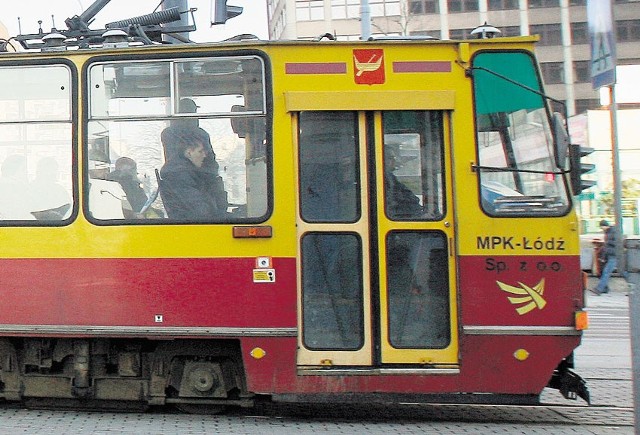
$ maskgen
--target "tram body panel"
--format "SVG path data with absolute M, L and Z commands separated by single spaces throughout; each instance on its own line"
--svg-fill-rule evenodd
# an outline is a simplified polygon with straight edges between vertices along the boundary
M 14 76 L 28 64 L 24 74 L 30 81 L 49 72 L 61 84 L 50 89 L 51 109 L 42 123 L 20 113 L 0 122 L 0 128 L 16 135 L 15 126 L 25 124 L 30 151 L 45 149 L 32 132 L 45 131 L 63 166 L 60 180 L 70 193 L 69 208 L 47 207 L 48 213 L 8 219 L 3 214 L 0 291 L 7 310 L 0 313 L 0 355 L 18 364 L 20 374 L 3 367 L 4 397 L 14 401 L 50 390 L 52 397 L 138 400 L 152 404 L 185 403 L 221 399 L 244 405 L 252 394 L 264 394 L 285 400 L 337 395 L 483 396 L 536 396 L 581 340 L 574 318 L 583 306 L 575 217 L 562 175 L 548 165 L 554 154 L 542 97 L 525 95 L 520 87 L 506 91 L 501 67 L 512 62 L 529 88 L 538 78 L 531 53 L 534 37 L 498 40 L 364 43 L 263 42 L 151 47 L 13 56 L 0 69 Z M 170 217 L 162 202 L 160 170 L 170 157 L 160 132 L 181 120 L 195 121 L 210 135 L 229 205 L 224 218 L 182 220 Z M 136 156 L 147 194 L 157 196 L 147 209 L 133 213 L 120 188 L 97 174 L 124 156 Z M 186 95 L 200 105 L 197 113 L 181 111 L 180 98 Z M 513 97 L 499 104 L 487 88 Z M 220 389 L 198 383 L 211 377 L 221 382 Z M 27 98 L 7 93 L 8 97 L 28 106 Z M 35 162 L 30 162 L 26 174 L 35 175 Z

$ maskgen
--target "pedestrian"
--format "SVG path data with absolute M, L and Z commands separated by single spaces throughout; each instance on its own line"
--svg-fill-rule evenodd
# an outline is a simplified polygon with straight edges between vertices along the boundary
M 599 295 L 610 292 L 608 285 L 611 275 L 617 266 L 616 247 L 616 234 L 615 227 L 611 226 L 607 220 L 600 220 L 600 227 L 604 233 L 604 243 L 598 254 L 599 260 L 604 266 L 602 269 L 600 279 L 596 288 L 589 290 L 594 294 Z

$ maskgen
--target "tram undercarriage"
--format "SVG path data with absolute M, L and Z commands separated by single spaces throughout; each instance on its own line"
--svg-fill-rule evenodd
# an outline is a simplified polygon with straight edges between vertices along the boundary
M 0 357 L 1 371 L 0 396 L 9 401 L 24 401 L 27 406 L 48 407 L 139 409 L 154 405 L 175 404 L 179 409 L 189 412 L 210 413 L 222 411 L 227 405 L 253 406 L 252 396 L 246 392 L 239 342 L 230 340 L 218 341 L 176 340 L 166 341 L 106 339 L 5 338 L 0 340 Z

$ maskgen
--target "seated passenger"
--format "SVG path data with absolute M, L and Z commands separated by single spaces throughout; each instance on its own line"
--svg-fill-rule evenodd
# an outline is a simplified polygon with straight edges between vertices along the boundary
M 0 219 L 5 220 L 32 220 L 36 218 L 31 214 L 29 209 L 28 184 L 26 168 L 26 158 L 21 155 L 16 154 L 7 156 L 0 166 Z
M 88 202 L 90 214 L 97 219 L 124 219 L 124 214 L 123 209 L 127 209 L 128 205 L 126 194 L 118 182 L 112 181 L 106 179 L 109 173 L 110 160 L 105 153 L 95 150 L 91 150 L 89 154 L 89 202 Z
M 29 193 L 31 212 L 38 220 L 61 220 L 70 216 L 72 200 L 69 193 L 66 188 L 58 182 L 59 165 L 54 157 L 44 157 L 38 161 L 34 180 L 29 184 Z
M 107 175 L 106 179 L 112 181 L 118 182 L 124 191 L 131 208 L 134 213 L 139 213 L 147 201 L 148 198 L 138 179 L 137 172 L 137 165 L 135 161 L 128 157 L 121 157 L 115 161 L 115 169 Z
M 175 150 L 160 171 L 161 181 L 161 187 L 160 192 L 168 217 L 172 219 L 190 221 L 204 221 L 219 220 L 226 215 L 226 204 L 217 200 L 216 185 L 210 176 L 200 170 L 207 156 L 202 138 L 190 127 L 174 131 Z
M 205 154 L 205 158 L 202 165 L 197 170 L 202 173 L 204 178 L 209 178 L 215 194 L 217 203 L 220 207 L 220 209 L 226 211 L 228 207 L 227 197 L 222 179 L 219 175 L 219 165 L 216 159 L 216 155 L 212 146 L 210 136 L 207 131 L 200 127 L 198 119 L 188 118 L 172 119 L 169 126 L 162 131 L 161 136 L 165 159 L 167 161 L 171 160 L 178 152 L 180 137 L 184 135 L 184 131 L 190 130 L 197 139 L 202 142 Z M 184 98 L 179 101 L 179 113 L 196 113 L 199 106 L 190 98 Z

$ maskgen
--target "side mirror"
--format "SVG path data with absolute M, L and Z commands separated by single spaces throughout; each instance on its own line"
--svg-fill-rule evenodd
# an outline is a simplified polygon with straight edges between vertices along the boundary
M 570 143 L 570 140 L 568 132 L 565 126 L 565 122 L 563 116 L 557 112 L 553 112 L 553 132 L 554 138 L 556 166 L 562 170 L 568 169 L 567 161 L 567 156 Z

